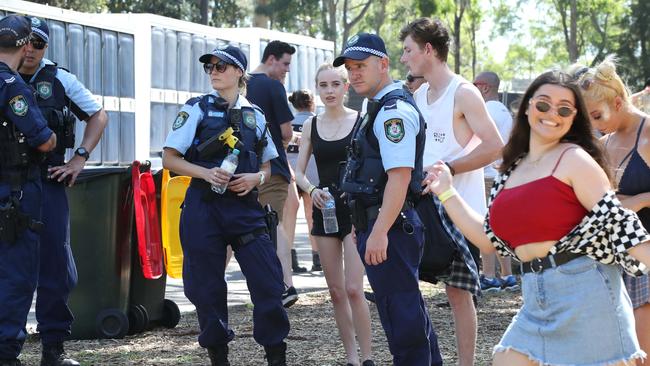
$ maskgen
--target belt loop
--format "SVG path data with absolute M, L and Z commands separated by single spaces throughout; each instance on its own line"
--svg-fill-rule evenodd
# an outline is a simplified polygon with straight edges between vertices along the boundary
M 552 268 L 553 268 L 557 267 L 554 255 L 550 254 L 551 255 L 548 255 L 550 263 L 551 263 Z

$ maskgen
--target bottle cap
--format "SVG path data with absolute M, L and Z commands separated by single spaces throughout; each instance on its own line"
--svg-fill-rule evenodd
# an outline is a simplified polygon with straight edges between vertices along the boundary
M 237 149 L 233 149 L 233 152 L 231 152 L 235 155 L 237 155 L 241 152 Z

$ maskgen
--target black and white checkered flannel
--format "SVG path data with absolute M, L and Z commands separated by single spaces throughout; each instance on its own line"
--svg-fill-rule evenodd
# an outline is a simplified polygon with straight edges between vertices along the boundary
M 586 255 L 595 260 L 605 264 L 620 264 L 629 275 L 638 276 L 648 272 L 648 267 L 628 254 L 628 250 L 636 245 L 650 240 L 650 236 L 641 223 L 636 213 L 623 207 L 613 191 L 608 191 L 595 205 L 576 227 L 563 237 L 550 249 L 549 254 L 567 252 Z M 489 209 L 495 197 L 504 186 L 511 173 L 522 159 L 520 158 L 505 172 L 497 176 L 491 190 L 488 202 L 488 211 L 484 223 L 484 230 L 500 255 L 517 257 L 513 250 L 501 239 L 495 235 L 489 224 Z

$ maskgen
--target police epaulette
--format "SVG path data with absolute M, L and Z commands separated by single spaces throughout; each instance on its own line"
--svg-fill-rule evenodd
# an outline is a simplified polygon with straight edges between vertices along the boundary
M 185 106 L 186 105 L 192 106 L 197 103 L 201 100 L 202 96 L 198 96 L 200 97 L 193 97 L 189 99 L 185 102 Z

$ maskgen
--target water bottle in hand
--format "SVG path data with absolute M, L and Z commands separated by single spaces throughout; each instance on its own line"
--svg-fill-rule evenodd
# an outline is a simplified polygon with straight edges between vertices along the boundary
M 336 214 L 336 210 L 334 197 L 330 194 L 328 188 L 326 187 L 322 190 L 327 193 L 329 197 L 325 204 L 323 210 L 322 208 L 323 224 L 325 233 L 328 234 L 337 233 L 339 230 Z
M 223 169 L 232 175 L 236 171 L 238 164 L 238 159 L 239 149 L 233 149 L 232 153 L 227 156 L 223 161 L 221 165 L 221 169 Z M 211 186 L 212 191 L 219 194 L 223 194 L 226 190 L 228 183 L 222 184 L 215 184 Z

